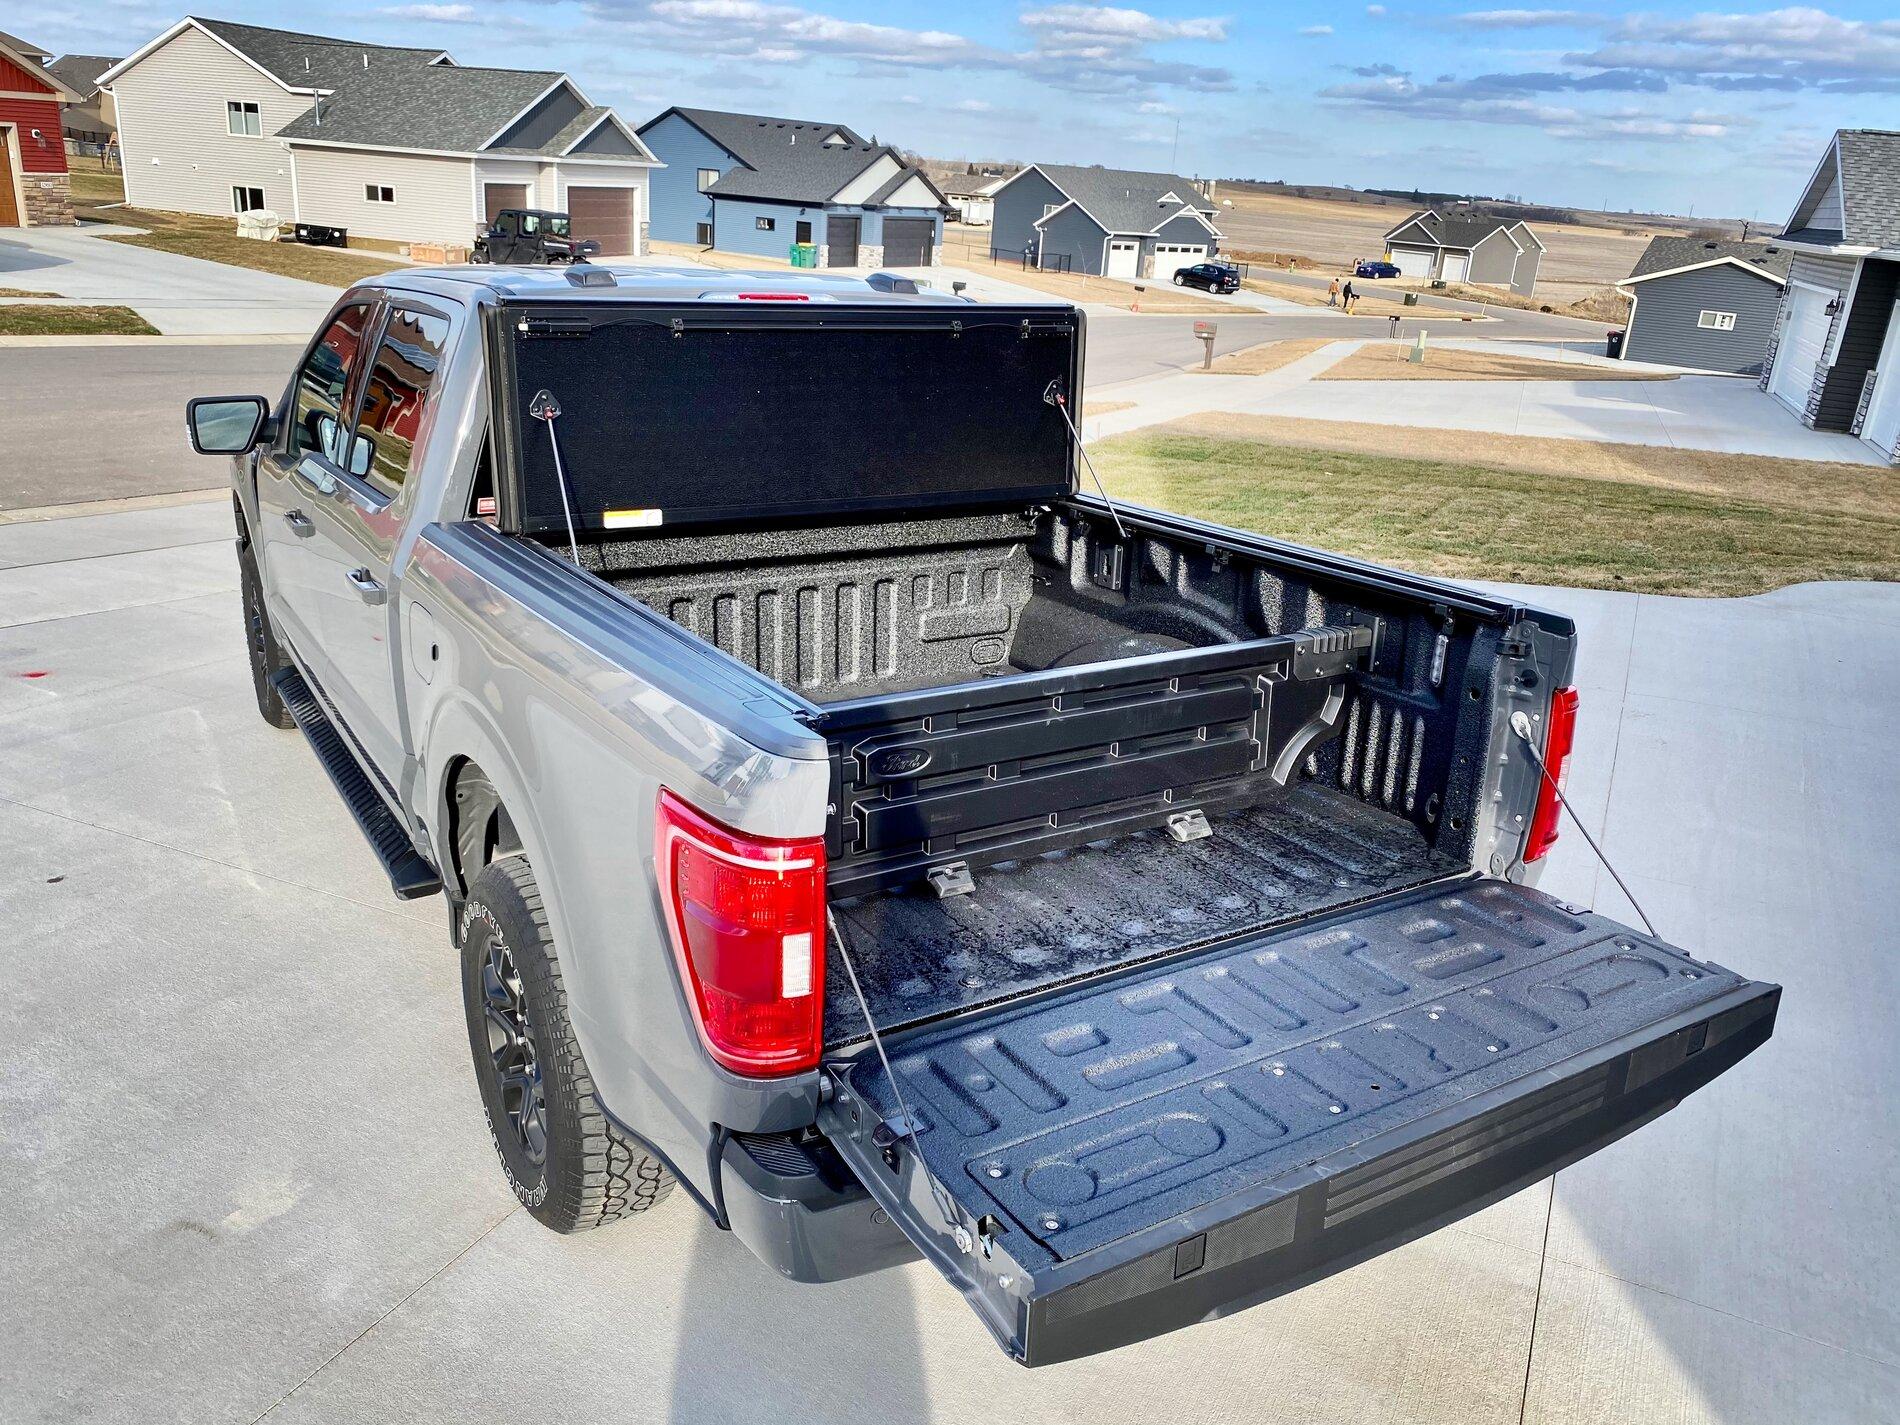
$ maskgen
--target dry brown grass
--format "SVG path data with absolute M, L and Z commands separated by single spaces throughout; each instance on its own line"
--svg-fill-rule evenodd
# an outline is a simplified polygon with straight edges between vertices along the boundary
M 58 293 L 0 287 L 0 298 L 40 299 L 60 297 Z
M 1528 380 L 1611 381 L 1676 380 L 1675 374 L 1642 369 L 1546 360 L 1506 353 L 1427 347 L 1422 364 L 1410 362 L 1410 342 L 1388 342 L 1364 346 L 1314 378 L 1325 381 L 1508 381 Z
M 39 336 L 158 335 L 157 330 L 129 308 L 117 305 L 0 305 L 0 336 Z
M 1612 286 L 1605 286 L 1586 291 L 1579 297 L 1571 288 L 1563 295 L 1551 292 L 1526 297 L 1505 289 L 1461 283 L 1450 283 L 1442 288 L 1432 288 L 1428 283 L 1401 279 L 1387 279 L 1399 281 L 1402 285 L 1438 296 L 1496 307 L 1541 312 L 1607 322 L 1622 322 L 1628 314 L 1628 300 Z
M 1243 439 L 1259 444 L 1413 460 L 1456 461 L 1473 468 L 1649 486 L 1653 488 L 1798 509 L 1820 509 L 1892 517 L 1900 507 L 1900 469 L 1689 449 L 1274 416 L 1207 413 L 1172 422 L 1166 429 L 1192 434 Z
M 1263 375 L 1282 368 L 1333 343 L 1332 337 L 1269 342 L 1215 357 L 1211 367 L 1205 370 L 1197 365 L 1191 370 L 1212 375 Z
M 1479 320 L 1478 315 L 1422 306 L 1406 306 L 1401 301 L 1370 294 L 1371 282 L 1355 283 L 1358 299 L 1350 315 L 1362 318 L 1385 318 L 1397 316 L 1409 321 L 1469 322 Z M 1305 306 L 1323 309 L 1327 307 L 1328 292 L 1323 288 L 1250 275 L 1243 280 L 1243 288 Z
M 1082 274 L 1025 270 L 1009 264 L 996 264 L 993 271 L 1000 280 L 1057 296 L 1079 304 L 1103 305 L 1146 313 L 1199 314 L 1234 312 L 1233 305 L 1211 300 L 1187 289 L 1176 288 L 1168 281 L 1142 283 L 1145 290 L 1137 292 L 1134 284 L 1115 279 Z
M 260 241 L 236 236 L 234 219 L 171 213 L 125 207 L 107 210 L 99 215 L 113 222 L 146 230 L 140 234 L 103 235 L 103 239 L 280 275 L 338 288 L 406 265 L 357 251 L 314 247 L 293 243 Z

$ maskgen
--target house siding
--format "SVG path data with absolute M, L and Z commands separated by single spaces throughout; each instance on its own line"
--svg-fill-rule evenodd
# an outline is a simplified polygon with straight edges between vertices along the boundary
M 300 148 L 295 151 L 301 220 L 346 228 L 352 236 L 398 242 L 438 242 L 468 245 L 474 240 L 476 221 L 469 159 L 397 154 L 382 151 Z M 394 203 L 369 203 L 363 191 L 370 182 L 394 188 Z
M 1627 359 L 1754 376 L 1763 370 L 1781 299 L 1781 285 L 1727 263 L 1637 283 L 1630 289 L 1637 298 L 1623 353 Z M 1697 326 L 1702 310 L 1734 312 L 1736 316 L 1735 330 L 1723 332 Z
M 493 146 L 540 149 L 583 113 L 586 107 L 570 86 L 562 85 L 540 100 L 493 141 Z
M 650 190 L 651 207 L 650 236 L 660 241 L 695 243 L 697 224 L 714 222 L 713 201 L 696 186 L 699 168 L 716 168 L 722 175 L 738 165 L 737 158 L 678 114 L 671 114 L 641 131 L 641 139 L 666 167 L 653 172 Z
M 722 251 L 788 260 L 798 221 L 810 221 L 813 226 L 813 244 L 825 244 L 825 211 L 822 207 L 732 198 L 719 198 L 713 203 L 716 246 Z M 860 236 L 860 247 L 875 244 L 870 221 L 872 215 L 866 215 L 865 229 Z M 756 220 L 762 217 L 773 220 L 776 225 L 773 231 L 759 231 Z
M 1098 223 L 1079 207 L 1071 206 L 1052 217 L 1042 228 L 1041 259 L 1047 265 L 1052 258 L 1066 256 L 1072 260 L 1072 271 L 1099 275 L 1103 272 L 1105 257 L 1105 232 Z
M 485 216 L 483 193 L 487 184 L 522 184 L 527 186 L 526 207 L 556 207 L 556 196 L 551 189 L 543 189 L 543 165 L 535 160 L 516 160 L 478 159 L 473 160 L 473 174 L 470 187 L 470 223 L 479 223 Z
M 576 156 L 610 156 L 645 157 L 638 148 L 614 122 L 604 121 L 597 127 L 571 151 Z
M 1863 264 L 1851 307 L 1837 323 L 1839 330 L 1837 351 L 1813 407 L 1813 426 L 1820 430 L 1851 431 L 1862 412 L 1861 403 L 1868 376 L 1878 365 L 1900 278 L 1900 263 L 1867 260 Z
M 1218 248 L 1218 240 L 1203 221 L 1191 214 L 1185 212 L 1171 219 L 1156 230 L 1155 241 L 1167 243 L 1205 243 L 1211 256 Z
M 1045 206 L 1067 202 L 1066 195 L 1039 172 L 1027 172 L 994 194 L 992 203 L 991 244 L 1004 253 L 1019 253 L 1037 242 L 1036 220 L 1042 216 Z
M 127 201 L 131 206 L 213 215 L 232 214 L 232 186 L 262 187 L 267 207 L 288 218 L 297 215 L 290 155 L 283 142 L 270 136 L 309 109 L 311 96 L 290 93 L 199 30 L 186 28 L 114 81 L 112 90 L 118 116 Z M 226 101 L 258 102 L 262 138 L 228 134 Z
M 1521 255 L 1516 266 L 1515 278 L 1510 284 L 1512 291 L 1521 296 L 1531 296 L 1534 291 L 1543 252 L 1532 243 Z
M 1509 286 L 1512 281 L 1519 249 L 1504 229 L 1498 229 L 1489 234 L 1470 250 L 1470 260 L 1467 273 L 1467 281 L 1481 285 Z

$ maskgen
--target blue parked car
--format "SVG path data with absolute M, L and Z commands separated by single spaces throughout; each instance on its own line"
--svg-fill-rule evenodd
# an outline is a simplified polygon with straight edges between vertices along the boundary
M 1394 264 L 1383 261 L 1363 261 L 1358 264 L 1354 273 L 1354 277 L 1375 279 L 1394 278 L 1400 276 L 1400 269 Z

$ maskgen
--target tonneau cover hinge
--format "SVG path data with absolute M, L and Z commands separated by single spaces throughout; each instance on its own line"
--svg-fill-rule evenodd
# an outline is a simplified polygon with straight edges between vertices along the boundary
M 929 868 L 926 879 L 940 900 L 974 893 L 975 885 L 968 863 L 964 861 L 957 861 Z

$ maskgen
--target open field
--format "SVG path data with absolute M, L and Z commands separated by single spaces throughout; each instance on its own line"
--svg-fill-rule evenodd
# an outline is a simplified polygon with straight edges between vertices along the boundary
M 1527 452 L 1522 447 L 1581 447 L 1587 443 L 1355 427 L 1370 448 L 1386 435 L 1416 438 L 1432 455 L 1340 449 L 1343 424 L 1205 415 L 1099 442 L 1090 448 L 1110 492 L 1129 500 L 1431 574 L 1698 596 L 1741 596 L 1812 580 L 1894 580 L 1900 577 L 1900 479 L 1885 471 L 1830 465 L 1789 477 L 1787 461 L 1616 446 Z M 1289 426 L 1317 427 L 1333 448 L 1294 445 Z M 1543 469 L 1509 469 L 1515 455 Z
M 0 336 L 42 336 L 157 335 L 158 331 L 131 309 L 121 305 L 34 305 L 10 304 L 0 306 Z
M 1217 221 L 1226 237 L 1223 247 L 1230 251 L 1262 250 L 1310 257 L 1322 268 L 1344 269 L 1356 260 L 1377 258 L 1383 253 L 1383 235 L 1411 210 L 1404 205 L 1377 205 L 1303 199 L 1229 186 L 1216 191 L 1221 208 Z M 1555 305 L 1573 302 L 1628 275 L 1647 244 L 1649 232 L 1628 235 L 1605 228 L 1540 224 L 1532 225 L 1548 250 L 1541 262 L 1537 298 Z
M 1452 348 L 1428 348 L 1422 364 L 1409 361 L 1409 342 L 1387 342 L 1361 347 L 1313 379 L 1325 381 L 1390 381 L 1409 380 L 1484 381 L 1556 380 L 1569 381 L 1650 381 L 1678 379 L 1675 373 L 1592 363 L 1553 361 L 1493 351 L 1475 351 Z

